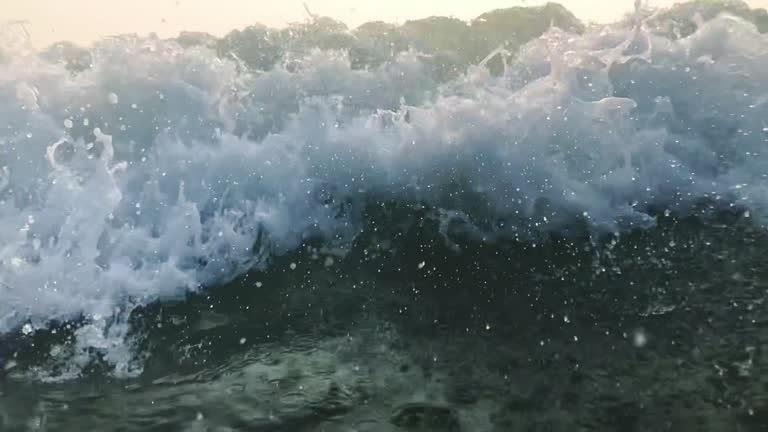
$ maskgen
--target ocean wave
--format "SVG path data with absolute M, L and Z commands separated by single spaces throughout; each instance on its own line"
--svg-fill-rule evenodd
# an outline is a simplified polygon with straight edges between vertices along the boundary
M 49 322 L 83 318 L 94 324 L 81 333 L 83 345 L 115 349 L 124 333 L 114 322 L 135 307 L 227 281 L 301 245 L 308 237 L 320 238 L 332 246 L 349 244 L 361 230 L 364 206 L 371 202 L 389 200 L 417 203 L 437 209 L 446 224 L 456 219 L 485 238 L 529 239 L 578 224 L 593 232 L 616 232 L 654 224 L 653 207 L 691 214 L 700 200 L 748 209 L 759 224 L 768 204 L 768 155 L 762 150 L 768 138 L 768 42 L 752 23 L 733 16 L 718 16 L 685 37 L 669 37 L 640 26 L 619 25 L 590 29 L 581 35 L 554 29 L 522 46 L 514 56 L 499 49 L 503 72 L 491 74 L 486 61 L 447 81 L 432 73 L 431 60 L 415 50 L 405 50 L 377 66 L 353 67 L 348 51 L 309 50 L 267 70 L 250 70 L 204 46 L 186 46 L 153 38 L 124 37 L 102 40 L 90 48 L 91 64 L 75 70 L 34 52 L 2 57 L 0 72 L 0 332 L 45 327 Z

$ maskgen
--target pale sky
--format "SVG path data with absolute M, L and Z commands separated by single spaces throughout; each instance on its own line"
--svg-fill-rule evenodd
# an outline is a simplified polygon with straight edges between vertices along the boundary
M 0 22 L 10 20 L 28 20 L 27 26 L 36 45 L 45 45 L 58 40 L 69 40 L 81 43 L 86 43 L 103 36 L 125 33 L 146 34 L 153 31 L 162 37 L 176 36 L 182 30 L 204 31 L 220 36 L 233 29 L 241 28 L 256 22 L 272 26 L 281 26 L 287 23 L 305 20 L 307 16 L 302 6 L 303 0 L 0 0 Z M 335 17 L 353 27 L 367 21 L 380 20 L 397 23 L 433 15 L 453 16 L 463 19 L 471 19 L 488 10 L 513 6 L 542 4 L 547 0 L 305 0 L 314 14 Z M 615 20 L 633 8 L 634 0 L 559 0 L 584 21 L 603 22 Z M 649 0 L 652 6 L 668 6 L 677 0 Z M 768 7 L 768 0 L 748 0 L 752 6 Z

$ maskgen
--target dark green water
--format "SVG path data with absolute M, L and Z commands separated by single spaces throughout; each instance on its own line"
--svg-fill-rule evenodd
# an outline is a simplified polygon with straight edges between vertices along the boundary
M 586 237 L 550 238 L 537 243 L 505 241 L 493 243 L 455 238 L 450 248 L 424 211 L 413 211 L 400 224 L 370 225 L 344 258 L 312 247 L 276 260 L 267 272 L 255 272 L 226 286 L 208 290 L 206 294 L 135 311 L 132 317 L 133 339 L 143 359 L 143 373 L 134 378 L 116 379 L 105 362 L 93 361 L 90 375 L 73 380 L 46 383 L 32 378 L 56 370 L 55 347 L 66 346 L 66 330 L 5 341 L 15 349 L 16 361 L 0 385 L 0 430 L 7 431 L 477 431 L 768 431 L 768 374 L 764 351 L 768 336 L 768 311 L 764 302 L 768 288 L 768 234 L 741 214 L 721 214 L 683 220 L 661 216 L 657 228 L 596 240 Z

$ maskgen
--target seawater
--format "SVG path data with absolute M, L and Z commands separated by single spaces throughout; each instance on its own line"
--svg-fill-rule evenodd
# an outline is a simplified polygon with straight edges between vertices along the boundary
M 641 23 L 605 26 L 574 34 L 554 28 L 512 54 L 499 49 L 504 68 L 494 74 L 484 61 L 449 81 L 432 75 L 424 55 L 409 49 L 383 64 L 353 69 L 347 52 L 313 50 L 264 71 L 254 71 L 205 47 L 182 47 L 177 41 L 137 37 L 106 38 L 90 47 L 92 65 L 78 72 L 19 47 L 0 61 L 0 351 L 5 374 L 0 401 L 0 428 L 7 430 L 205 430 L 365 431 L 655 430 L 762 430 L 768 405 L 760 358 L 765 332 L 763 265 L 768 166 L 768 42 L 752 23 L 725 14 L 708 21 L 687 37 L 671 38 Z

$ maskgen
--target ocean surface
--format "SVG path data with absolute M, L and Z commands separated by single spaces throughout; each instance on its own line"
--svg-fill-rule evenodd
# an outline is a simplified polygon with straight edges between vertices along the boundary
M 614 25 L 584 25 L 559 5 L 494 11 L 472 22 L 435 18 L 393 26 L 375 22 L 352 31 L 332 19 L 317 17 L 283 30 L 254 26 L 221 38 L 189 32 L 174 39 L 128 35 L 103 39 L 86 48 L 63 42 L 43 50 L 32 48 L 19 24 L 0 24 L 0 431 L 506 432 L 511 431 L 768 431 L 768 150 L 768 15 L 738 2 L 697 2 L 664 11 L 642 9 Z

